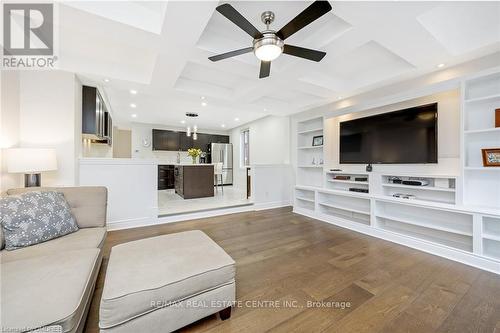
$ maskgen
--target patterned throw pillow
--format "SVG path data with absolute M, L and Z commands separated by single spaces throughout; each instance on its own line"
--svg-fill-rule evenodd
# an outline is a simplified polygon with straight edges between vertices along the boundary
M 0 199 L 0 220 L 4 234 L 5 240 L 5 250 L 12 250 L 40 243 L 74 232 L 78 230 L 78 226 L 69 206 L 63 194 L 55 191 L 35 191 L 33 192 L 28 192 L 18 196 L 9 196 Z

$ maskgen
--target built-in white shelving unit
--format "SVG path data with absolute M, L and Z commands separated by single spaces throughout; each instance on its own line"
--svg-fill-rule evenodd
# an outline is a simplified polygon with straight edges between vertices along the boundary
M 500 261 L 500 217 L 482 216 L 482 251 L 483 255 Z
M 317 136 L 323 136 L 323 116 L 311 119 L 305 120 L 297 123 L 297 184 L 301 185 L 321 187 L 323 182 L 323 166 L 324 162 L 323 145 L 313 146 L 313 138 Z
M 325 176 L 325 188 L 334 190 L 347 191 L 352 188 L 367 190 L 369 190 L 369 175 L 360 173 L 347 173 L 340 171 L 326 171 Z M 350 179 L 339 179 L 336 177 L 340 177 L 344 178 L 348 177 Z M 363 193 L 361 192 L 352 192 L 355 193 Z
M 463 151 L 463 164 L 464 204 L 489 208 L 500 208 L 500 167 L 483 167 L 481 148 L 500 148 L 500 128 L 495 128 L 495 109 L 500 109 L 500 74 L 499 72 L 472 78 L 463 82 L 462 92 L 463 98 Z
M 389 175 L 382 175 L 382 190 L 384 195 L 393 197 L 396 193 L 414 195 L 416 200 L 450 204 L 454 204 L 457 202 L 456 195 L 456 177 L 442 177 L 442 178 L 427 176 L 411 176 Z M 418 180 L 422 180 L 428 183 L 427 185 L 421 186 L 393 183 L 397 180 L 405 181 Z
M 300 208 L 305 210 L 314 211 L 315 209 L 315 195 L 316 195 L 314 190 L 307 187 L 297 186 L 295 189 L 294 198 L 295 196 L 295 206 L 300 207 Z
M 500 128 L 495 128 L 495 109 L 500 109 L 500 71 L 490 73 L 469 78 L 456 83 L 461 86 L 461 137 L 460 170 L 452 169 L 449 175 L 427 172 L 430 168 L 422 166 L 423 174 L 399 174 L 396 167 L 388 167 L 382 172 L 360 172 L 361 168 L 354 166 L 347 167 L 335 166 L 343 171 L 333 171 L 330 166 L 312 164 L 312 157 L 323 158 L 323 147 L 312 148 L 312 137 L 323 134 L 323 117 L 297 122 L 297 185 L 295 189 L 295 212 L 360 232 L 415 248 L 500 274 L 500 167 L 483 167 L 481 149 L 488 148 L 500 148 Z M 426 180 L 425 187 L 394 182 L 395 177 L 401 180 Z M 414 195 L 412 199 L 393 197 L 397 193 Z M 369 193 L 351 192 L 350 188 L 365 188 Z M 339 175 L 348 179 L 338 179 Z

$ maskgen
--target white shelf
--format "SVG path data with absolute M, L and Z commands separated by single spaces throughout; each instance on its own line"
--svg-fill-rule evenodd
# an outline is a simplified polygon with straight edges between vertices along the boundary
M 483 238 L 491 240 L 500 242 L 500 236 L 490 234 L 486 233 L 483 233 Z
M 323 168 L 323 165 L 299 165 L 298 168 Z
M 306 197 L 300 197 L 296 196 L 295 198 L 299 200 L 305 201 L 309 202 L 314 203 L 314 199 L 304 198 Z
M 382 227 L 384 230 L 409 237 L 437 244 L 451 248 L 457 249 L 468 252 L 472 252 L 472 244 L 466 244 L 461 242 L 450 240 L 440 238 L 429 235 L 426 235 L 412 231 L 402 230 L 396 227 L 386 226 L 388 227 Z M 396 219 L 395 222 L 399 222 Z
M 500 171 L 500 167 L 464 167 L 465 170 L 474 171 Z
M 416 186 L 400 184 L 393 184 L 385 183 L 381 185 L 385 187 L 402 188 L 406 188 L 420 190 L 440 191 L 443 192 L 455 192 L 456 190 L 452 188 L 442 188 L 430 186 Z
M 365 211 L 348 207 L 327 203 L 319 202 L 320 205 L 332 208 L 337 209 L 348 211 L 365 215 L 370 215 L 370 212 Z
M 323 146 L 323 145 L 319 146 L 310 146 L 298 147 L 297 149 L 301 150 L 310 149 L 319 149 L 321 148 L 322 150 Z
M 468 99 L 465 100 L 466 103 L 470 103 L 486 101 L 498 99 L 500 99 L 500 94 L 496 94 L 492 95 L 484 96 L 476 98 Z
M 461 235 L 468 236 L 472 236 L 472 233 L 467 232 L 454 229 L 435 225 L 435 224 L 424 223 L 422 222 L 411 220 L 407 218 L 395 217 L 383 214 L 377 214 L 376 216 L 380 218 L 386 219 L 394 221 L 413 225 L 426 228 L 429 229 L 440 230 L 438 231 L 448 232 Z
M 485 133 L 500 132 L 500 127 L 496 127 L 498 128 L 492 128 L 476 130 L 467 130 L 463 132 L 466 134 L 476 134 Z
M 297 132 L 297 134 L 308 134 L 316 132 L 322 132 L 323 130 L 323 128 L 316 128 L 314 129 L 306 130 Z
M 371 198 L 371 195 L 368 193 L 357 192 L 345 190 L 325 189 L 320 189 L 322 190 L 318 190 L 318 192 L 323 193 L 332 194 L 336 194 L 340 195 L 356 197 L 365 198 Z
M 336 183 L 356 184 L 361 184 L 366 185 L 370 184 L 366 181 L 359 181 L 349 180 L 331 179 L 326 180 L 329 182 Z

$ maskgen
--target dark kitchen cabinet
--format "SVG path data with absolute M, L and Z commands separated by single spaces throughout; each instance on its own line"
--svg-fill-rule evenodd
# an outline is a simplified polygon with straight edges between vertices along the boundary
M 179 132 L 163 130 L 153 129 L 152 132 L 152 141 L 153 150 L 178 151 L 180 146 L 179 137 L 180 139 Z
M 212 139 L 211 143 L 229 143 L 229 136 L 223 135 L 212 135 Z
M 212 135 L 203 133 L 198 133 L 197 136 L 197 140 L 193 140 L 193 147 L 196 148 L 201 149 L 203 152 L 207 152 L 209 147 L 210 142 L 211 144 L 211 139 Z
M 95 140 L 104 140 L 106 131 L 106 117 L 107 109 L 103 99 L 97 88 L 86 86 L 82 86 L 82 133 L 84 138 Z
M 181 132 L 166 130 L 152 129 L 152 142 L 153 150 L 178 151 L 186 151 L 190 148 L 196 148 L 200 149 L 204 152 L 209 152 L 210 143 L 229 143 L 229 136 L 225 135 L 217 135 L 202 133 L 197 133 L 197 140 L 193 140 L 193 134 L 188 137 L 185 132 Z
M 158 165 L 158 190 L 173 189 L 175 186 L 174 165 Z
M 107 141 L 108 145 L 112 145 L 113 127 L 112 118 L 110 113 L 109 112 L 105 112 L 105 129 L 104 136 Z
M 179 150 L 182 151 L 186 151 L 191 148 L 193 147 L 193 138 L 192 134 L 188 137 L 186 134 L 186 132 L 179 132 L 179 143 L 180 141 Z

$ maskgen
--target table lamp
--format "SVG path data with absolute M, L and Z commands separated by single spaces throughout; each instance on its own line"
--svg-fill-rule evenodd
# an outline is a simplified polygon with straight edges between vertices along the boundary
M 24 173 L 24 179 L 25 187 L 37 187 L 41 186 L 41 172 L 46 171 L 57 170 L 56 152 L 55 149 L 37 148 L 12 148 L 7 150 L 7 171 L 10 173 Z

